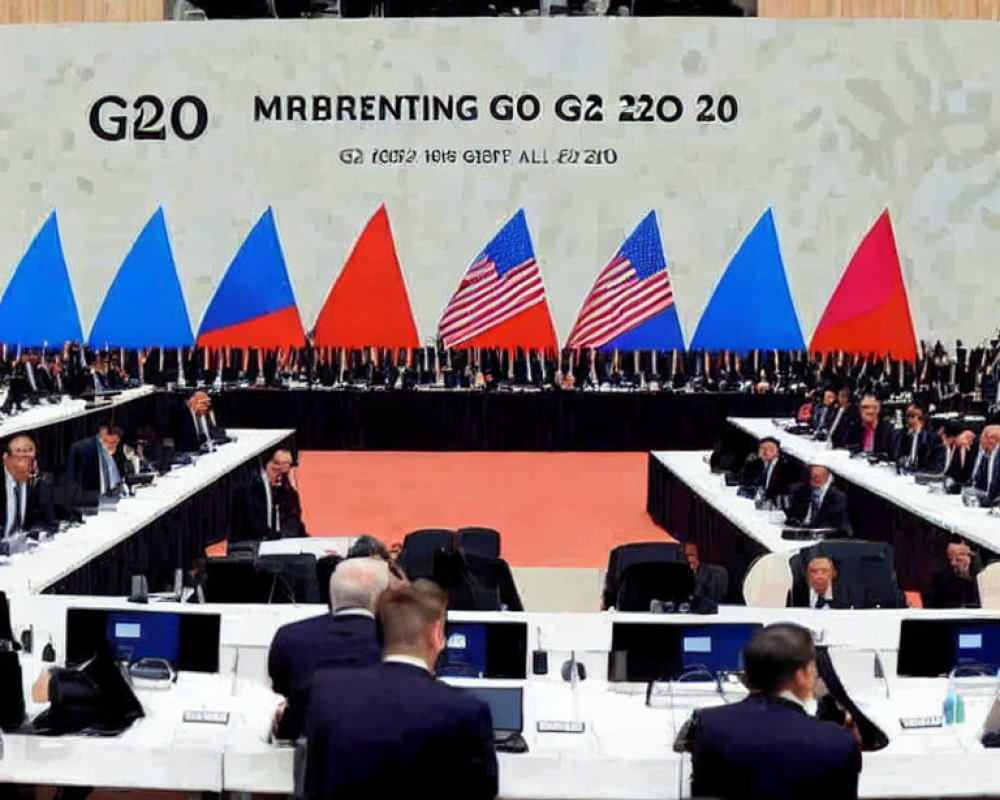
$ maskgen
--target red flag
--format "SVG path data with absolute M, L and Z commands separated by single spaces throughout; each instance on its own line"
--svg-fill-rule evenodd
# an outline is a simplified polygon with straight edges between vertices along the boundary
M 889 214 L 887 208 L 874 224 L 853 255 L 812 337 L 810 352 L 830 352 L 838 350 L 892 355 L 894 359 L 914 360 L 916 356 L 916 338 Z
M 333 285 L 317 318 L 315 329 L 315 345 L 346 348 L 372 346 L 400 348 L 418 347 L 419 343 L 416 327 L 384 204 L 370 220 L 355 245 L 342 271 Z

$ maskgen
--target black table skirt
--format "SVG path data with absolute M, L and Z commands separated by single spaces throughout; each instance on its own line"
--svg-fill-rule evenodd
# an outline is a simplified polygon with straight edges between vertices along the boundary
M 743 577 L 754 560 L 768 551 L 724 516 L 680 479 L 651 453 L 648 460 L 647 511 L 655 522 L 663 527 L 679 541 L 697 543 L 701 561 L 724 566 L 729 574 L 729 602 L 743 604 L 742 589 Z
M 694 449 L 710 447 L 724 427 L 726 416 L 789 416 L 802 399 L 792 395 L 629 393 L 420 391 L 344 391 L 247 389 L 228 391 L 214 401 L 220 423 L 234 427 L 296 427 L 298 447 L 308 450 L 427 450 L 584 451 L 641 451 L 655 449 Z
M 254 456 L 225 475 L 161 516 L 124 541 L 81 567 L 48 589 L 47 593 L 83 595 L 126 595 L 130 593 L 131 575 L 146 574 L 150 591 L 165 591 L 173 588 L 175 569 L 188 569 L 196 559 L 202 556 L 206 546 L 226 538 L 230 521 L 233 491 L 259 473 L 259 460 Z

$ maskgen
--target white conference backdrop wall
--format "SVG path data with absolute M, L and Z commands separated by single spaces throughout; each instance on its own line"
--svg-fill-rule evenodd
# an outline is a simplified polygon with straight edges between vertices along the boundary
M 87 331 L 120 262 L 151 213 L 162 204 L 192 321 L 195 327 L 232 256 L 260 214 L 272 205 L 303 320 L 310 325 L 361 230 L 381 202 L 386 204 L 421 338 L 427 339 L 471 258 L 519 207 L 525 208 L 560 341 L 564 340 L 594 277 L 649 208 L 657 211 L 681 321 L 687 341 L 731 255 L 766 207 L 773 207 L 793 299 L 808 340 L 854 249 L 885 206 L 890 210 L 919 337 L 978 341 L 996 328 L 1000 218 L 1000 28 L 980 22 L 649 19 L 458 20 L 260 21 L 140 25 L 0 26 L 0 278 L 7 278 L 45 217 L 55 208 L 84 327 Z M 313 95 L 354 97 L 412 95 L 474 95 L 478 119 L 465 121 L 255 121 L 255 99 L 304 95 L 310 117 Z M 89 120 L 94 103 L 111 94 L 128 101 L 126 138 L 109 142 L 95 135 Z M 171 129 L 171 107 L 186 94 L 203 101 L 208 127 L 195 139 L 183 140 Z M 534 120 L 495 120 L 490 103 L 501 95 L 536 97 L 541 109 Z M 601 121 L 564 121 L 555 110 L 562 95 L 600 98 Z M 133 102 L 146 93 L 161 99 L 165 117 L 153 125 L 148 101 L 139 128 L 164 130 L 165 139 L 136 141 Z M 647 116 L 643 93 L 653 98 L 652 121 L 620 121 L 623 94 L 635 96 L 635 115 Z M 675 122 L 658 120 L 655 105 L 664 95 L 680 98 L 685 110 Z M 511 164 L 468 164 L 463 158 L 509 149 Z M 114 133 L 116 108 L 106 105 L 98 112 L 98 127 Z M 198 114 L 190 101 L 180 113 L 181 130 L 192 131 Z M 585 164 L 587 151 L 614 152 L 615 164 Z M 372 163 L 385 150 L 401 151 L 410 164 Z M 698 120 L 702 94 L 710 96 L 716 121 Z M 433 163 L 433 151 L 454 151 L 456 163 Z M 669 120 L 678 108 L 668 97 L 660 108 Z

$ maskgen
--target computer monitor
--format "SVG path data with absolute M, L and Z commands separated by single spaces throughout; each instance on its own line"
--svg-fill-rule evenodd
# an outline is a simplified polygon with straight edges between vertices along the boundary
M 144 614 L 134 613 L 113 613 L 108 615 L 106 626 L 106 639 L 115 658 L 133 663 L 144 658 L 163 658 L 176 667 L 178 662 L 180 643 L 180 615 L 170 613 Z
M 436 673 L 443 677 L 471 677 L 515 679 L 525 679 L 527 671 L 527 624 L 522 622 L 459 622 L 447 622 L 445 631 L 446 645 L 437 662 Z
M 742 670 L 742 652 L 747 642 L 762 625 L 758 623 L 723 623 L 698 625 L 642 622 L 638 623 L 614 623 L 612 631 L 612 652 L 609 661 L 609 682 L 646 682 L 656 680 L 673 680 L 688 670 L 701 666 L 711 673 Z
M 466 686 L 465 689 L 488 705 L 491 712 L 493 731 L 504 734 L 523 732 L 523 689 L 519 687 L 500 687 Z
M 971 664 L 988 664 L 1000 666 L 1000 620 L 950 619 L 919 620 L 909 619 L 901 622 L 897 667 L 897 675 L 901 677 L 936 677 L 949 674 L 956 667 Z
M 144 611 L 123 611 L 116 609 L 68 608 L 67 612 L 66 631 L 67 664 L 81 664 L 102 650 L 108 652 L 116 659 L 132 662 L 148 657 L 165 658 L 176 670 L 212 673 L 219 671 L 220 618 L 219 614 L 179 613 Z

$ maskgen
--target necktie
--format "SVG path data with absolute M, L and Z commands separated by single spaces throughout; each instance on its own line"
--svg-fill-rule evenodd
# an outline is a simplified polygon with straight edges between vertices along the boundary
M 820 490 L 814 489 L 812 493 L 812 497 L 810 505 L 809 516 L 809 524 L 815 524 L 818 516 L 821 502 L 821 497 Z
M 24 525 L 24 496 L 25 484 L 15 484 L 16 510 L 13 530 L 18 531 L 22 530 Z
M 767 464 L 766 469 L 765 475 L 764 488 L 765 492 L 769 490 L 771 481 L 776 463 L 776 458 Z
M 102 491 L 105 493 L 111 489 L 110 472 L 108 468 L 106 451 L 104 449 L 103 445 L 99 445 L 100 449 L 100 464 L 102 484 Z
M 814 608 L 819 609 L 825 608 L 828 602 L 827 598 L 822 595 L 818 595 L 815 603 Z
M 870 452 L 874 450 L 874 441 L 875 429 L 874 425 L 866 425 L 863 443 L 863 450 L 866 452 Z
M 916 463 L 917 461 L 917 452 L 919 440 L 919 432 L 912 432 L 911 435 L 912 439 L 911 443 L 910 458 L 911 462 Z

